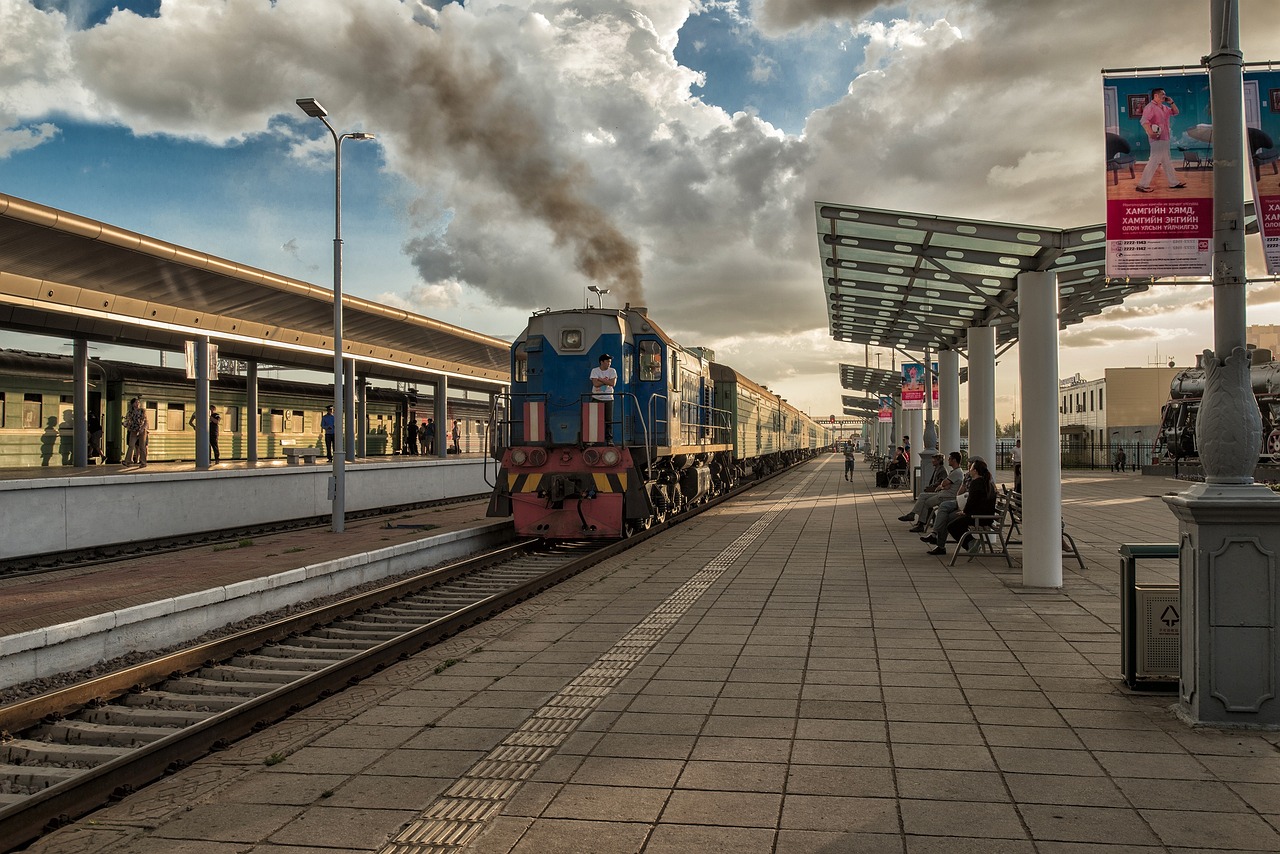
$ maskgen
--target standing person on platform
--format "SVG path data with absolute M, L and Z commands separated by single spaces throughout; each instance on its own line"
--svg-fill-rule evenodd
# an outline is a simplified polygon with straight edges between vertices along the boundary
M 1127 457 L 1123 449 L 1119 449 L 1116 453 L 1115 458 L 1115 463 L 1112 470 L 1122 473 L 1125 471 Z
M 406 455 L 417 455 L 419 451 L 419 432 L 417 426 L 416 418 L 410 416 L 406 422 L 406 428 L 404 432 L 404 443 L 403 453 Z
M 460 423 L 458 419 L 454 419 L 452 426 L 451 432 L 452 448 L 451 452 L 459 454 L 461 453 L 460 442 Z
M 90 460 L 103 457 L 102 443 L 103 431 L 99 412 L 95 409 L 89 411 L 87 418 L 88 446 L 88 456 Z
M 1010 456 L 1012 465 L 1014 470 L 1014 491 L 1021 492 L 1021 477 L 1022 455 L 1021 440 L 1017 439 Z
M 419 451 L 424 455 L 428 455 L 430 453 L 429 449 L 431 445 L 431 437 L 430 432 L 431 428 L 429 420 L 425 419 L 422 424 L 417 427 Z
M 599 357 L 599 365 L 590 372 L 590 381 L 592 388 L 592 398 L 605 404 L 605 439 L 606 443 L 612 444 L 612 429 L 614 390 L 617 380 L 617 371 L 611 367 L 611 355 L 604 354 Z
M 149 436 L 149 424 L 146 410 L 139 398 L 131 398 L 129 408 L 124 419 L 124 425 L 127 439 L 125 465 L 137 465 L 144 468 L 147 464 L 147 455 Z
M 855 468 L 854 446 L 851 442 L 846 446 L 845 455 L 845 481 L 852 481 Z
M 216 406 L 211 404 L 209 408 L 209 438 L 210 448 L 213 458 L 213 462 L 216 464 L 220 462 L 220 455 L 219 440 L 221 416 L 218 412 Z
M 427 455 L 435 456 L 436 436 L 434 418 L 429 417 L 426 422 L 426 441 L 424 451 Z
M 335 424 L 334 407 L 331 405 L 326 408 L 326 414 L 321 418 L 320 425 L 324 440 L 327 459 L 332 463 L 335 434 Z
M 911 456 L 911 449 L 910 436 L 904 434 L 902 450 L 904 451 L 905 459 L 908 467 L 910 466 Z
M 1158 87 L 1151 90 L 1151 99 L 1144 108 L 1140 121 L 1143 130 L 1147 133 L 1151 151 L 1149 159 L 1135 188 L 1138 192 L 1147 193 L 1153 192 L 1151 185 L 1158 167 L 1162 167 L 1170 189 L 1178 189 L 1186 186 L 1175 174 L 1170 149 L 1172 117 L 1179 115 L 1179 110 L 1163 88 Z

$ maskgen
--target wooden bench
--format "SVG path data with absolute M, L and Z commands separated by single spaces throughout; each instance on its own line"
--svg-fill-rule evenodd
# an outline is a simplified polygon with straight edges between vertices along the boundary
M 322 451 L 318 448 L 312 447 L 300 447 L 294 446 L 283 448 L 283 452 L 286 458 L 288 465 L 298 465 L 304 462 L 310 464 L 315 464 Z
M 1009 567 L 1013 566 L 1008 550 L 1010 541 L 1009 518 L 1009 509 L 1010 503 L 1006 493 L 997 494 L 995 513 L 970 517 L 974 523 L 956 544 L 948 565 L 953 566 L 962 552 L 970 561 L 978 557 L 998 555 L 1004 557 Z M 976 542 L 976 549 L 968 552 L 968 546 Z
M 1020 492 L 1010 491 L 1007 485 L 1002 485 L 1009 509 L 1009 526 L 1010 536 L 1015 532 L 1021 537 L 1022 507 L 1022 496 Z M 1065 530 L 1065 520 L 1063 520 L 1061 530 L 1063 555 L 1074 557 L 1083 571 L 1085 565 L 1072 536 Z M 1021 540 L 1006 539 L 1006 545 L 1021 545 Z

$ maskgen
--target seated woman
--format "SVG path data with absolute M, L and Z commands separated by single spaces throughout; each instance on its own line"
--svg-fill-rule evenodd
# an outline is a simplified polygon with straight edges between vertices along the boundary
M 974 517 L 991 515 L 995 512 L 996 492 L 992 476 L 986 463 L 981 460 L 973 460 L 970 466 L 969 473 L 970 477 L 967 500 L 964 509 L 959 511 L 951 520 L 941 542 L 927 553 L 933 555 L 941 555 L 946 553 L 945 545 L 948 535 L 959 543 L 970 528 L 975 524 Z M 977 540 L 970 542 L 969 551 L 976 550 Z
M 897 470 L 905 474 L 909 467 L 908 457 L 903 447 L 898 446 L 890 467 L 891 470 Z

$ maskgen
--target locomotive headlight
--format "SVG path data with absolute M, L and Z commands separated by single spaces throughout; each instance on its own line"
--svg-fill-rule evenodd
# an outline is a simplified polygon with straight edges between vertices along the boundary
M 597 466 L 600 462 L 600 452 L 597 448 L 591 447 L 593 448 L 588 448 L 583 451 L 582 460 L 589 466 Z
M 544 465 L 547 460 L 547 454 L 544 448 L 532 448 L 529 453 L 529 464 L 536 467 Z
M 561 334 L 561 349 L 566 350 L 581 350 L 583 343 L 583 335 L 582 330 L 576 329 L 564 329 Z
M 620 452 L 615 448 L 610 447 L 604 450 L 601 457 L 601 463 L 606 466 L 614 466 L 618 464 L 621 458 Z
M 520 466 L 524 465 L 526 463 L 528 456 L 524 450 L 520 448 L 512 449 L 510 458 L 513 465 Z

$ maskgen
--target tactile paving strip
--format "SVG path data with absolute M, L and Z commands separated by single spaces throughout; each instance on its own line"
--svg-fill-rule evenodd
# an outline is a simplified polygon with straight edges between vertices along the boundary
M 519 727 L 450 786 L 419 818 L 410 822 L 379 854 L 448 854 L 464 849 L 532 774 L 575 731 L 579 722 L 589 716 L 609 693 L 764 530 L 785 507 L 815 477 L 811 473 L 727 547 L 538 710 Z

